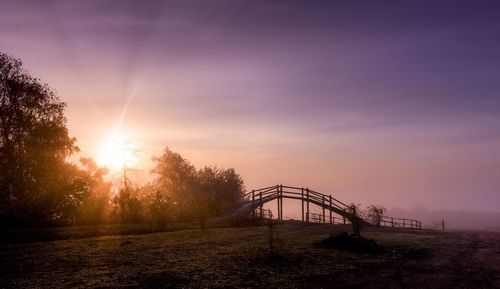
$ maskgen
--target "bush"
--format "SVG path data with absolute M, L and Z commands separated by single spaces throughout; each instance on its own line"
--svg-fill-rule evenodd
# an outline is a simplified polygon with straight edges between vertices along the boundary
M 365 253 L 378 253 L 382 251 L 382 247 L 379 246 L 373 239 L 369 239 L 354 235 L 350 235 L 345 232 L 341 232 L 337 234 L 331 233 L 325 240 L 320 241 L 320 245 L 339 250 L 360 252 Z

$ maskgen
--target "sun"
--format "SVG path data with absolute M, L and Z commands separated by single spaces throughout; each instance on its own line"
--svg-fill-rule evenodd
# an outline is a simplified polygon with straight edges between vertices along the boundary
M 136 159 L 134 153 L 134 149 L 130 142 L 126 138 L 121 135 L 115 133 L 110 136 L 105 140 L 101 146 L 98 151 L 97 160 L 98 165 L 107 167 L 110 170 L 116 171 L 121 170 L 126 167 L 131 167 L 135 165 Z

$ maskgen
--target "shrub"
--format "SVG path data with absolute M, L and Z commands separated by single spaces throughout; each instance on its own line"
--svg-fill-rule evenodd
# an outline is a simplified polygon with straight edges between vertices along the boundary
M 341 232 L 337 234 L 331 233 L 325 240 L 320 241 L 320 245 L 339 250 L 360 252 L 365 253 L 377 253 L 382 251 L 382 249 L 373 239 L 369 239 L 354 235 L 350 235 L 345 232 Z

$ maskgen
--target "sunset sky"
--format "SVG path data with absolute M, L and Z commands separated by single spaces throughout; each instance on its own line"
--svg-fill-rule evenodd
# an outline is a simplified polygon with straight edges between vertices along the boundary
M 98 157 L 100 146 L 114 133 L 122 134 L 137 150 L 138 182 L 148 180 L 152 158 L 168 146 L 198 166 L 211 165 L 234 168 L 244 177 L 247 190 L 279 183 L 308 187 L 333 195 L 346 202 L 383 205 L 387 207 L 500 211 L 500 1 L 243 1 L 232 0 L 126 1 L 0 1 L 0 50 L 22 59 L 27 69 L 55 89 L 67 106 L 66 113 L 71 136 L 77 137 L 82 156 Z

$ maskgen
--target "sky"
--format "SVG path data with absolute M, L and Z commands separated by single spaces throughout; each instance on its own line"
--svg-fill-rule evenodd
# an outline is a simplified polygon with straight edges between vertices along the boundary
M 152 166 L 151 157 L 160 154 L 166 145 L 191 161 L 195 166 L 212 165 L 235 168 L 243 177 L 248 190 L 280 183 L 311 188 L 332 195 L 345 202 L 382 205 L 386 207 L 492 211 L 500 211 L 500 1 L 291 1 L 259 0 L 99 1 L 0 1 L 0 50 L 22 59 L 26 69 L 50 85 L 67 105 L 66 112 L 70 134 L 78 139 L 81 155 L 95 157 L 106 138 L 118 131 L 137 149 L 137 182 L 147 180 Z

